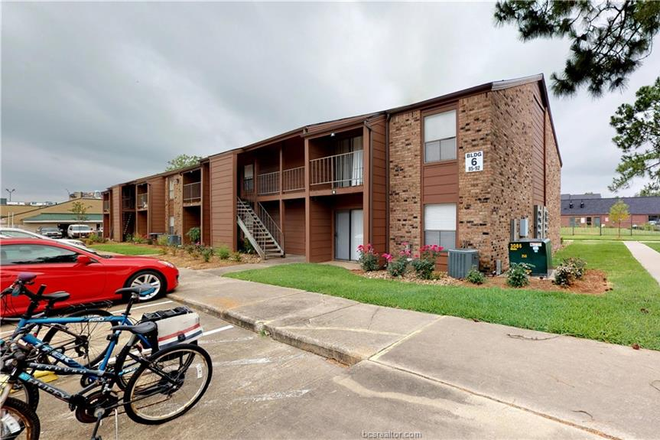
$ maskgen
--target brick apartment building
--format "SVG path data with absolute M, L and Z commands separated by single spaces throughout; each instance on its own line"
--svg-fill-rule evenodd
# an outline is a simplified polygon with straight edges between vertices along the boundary
M 556 247 L 560 241 L 560 184 L 561 162 L 543 75 L 512 80 L 492 82 L 402 107 L 302 127 L 259 142 L 207 157 L 197 166 L 139 179 L 111 187 L 104 194 L 104 232 L 108 238 L 120 241 L 128 234 L 168 233 L 186 240 L 185 233 L 192 227 L 201 227 L 203 242 L 214 246 L 227 245 L 235 249 L 242 236 L 246 236 L 263 256 L 303 255 L 311 262 L 357 259 L 357 245 L 370 242 L 378 252 L 397 252 L 405 242 L 416 249 L 423 244 L 439 244 L 447 248 L 478 248 L 482 269 L 492 269 L 500 259 L 506 268 L 511 219 L 532 218 L 535 205 L 547 207 L 549 215 L 549 237 Z M 446 255 L 439 264 L 446 268 Z
M 636 197 L 602 198 L 600 194 L 561 194 L 561 222 L 563 227 L 613 227 L 618 226 L 610 221 L 609 214 L 611 206 L 619 200 L 623 201 L 627 205 L 630 216 L 622 226 L 640 228 L 649 223 L 660 225 L 660 197 Z

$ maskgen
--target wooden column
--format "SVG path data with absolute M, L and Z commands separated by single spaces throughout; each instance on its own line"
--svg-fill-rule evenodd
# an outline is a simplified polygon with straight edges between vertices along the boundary
M 365 125 L 363 128 L 363 244 L 365 245 L 371 242 L 371 161 L 371 130 Z
M 309 145 L 309 139 L 305 138 L 304 143 L 304 176 L 305 198 L 305 251 L 306 261 L 309 262 L 311 255 L 311 217 L 310 194 L 310 177 L 309 173 L 310 171 L 309 162 L 310 158 Z

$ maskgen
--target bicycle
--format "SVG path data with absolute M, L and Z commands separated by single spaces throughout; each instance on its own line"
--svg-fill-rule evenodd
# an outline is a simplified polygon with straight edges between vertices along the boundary
M 131 296 L 124 315 L 92 319 L 118 323 L 112 329 L 105 355 L 98 367 L 90 368 L 83 366 L 64 354 L 58 352 L 29 333 L 30 326 L 49 321 L 68 322 L 83 322 L 85 318 L 32 318 L 28 317 L 43 298 L 19 286 L 14 288 L 30 296 L 31 303 L 20 330 L 3 349 L 3 354 L 0 358 L 0 372 L 9 375 L 9 385 L 19 382 L 25 386 L 33 386 L 67 403 L 79 421 L 85 423 L 95 423 L 92 439 L 98 439 L 97 434 L 101 420 L 121 406 L 132 421 L 144 424 L 161 424 L 181 416 L 193 407 L 206 392 L 212 377 L 212 364 L 209 354 L 199 346 L 190 344 L 179 344 L 157 351 L 146 357 L 140 354 L 128 353 L 135 365 L 122 398 L 112 389 L 126 371 L 116 362 L 114 368 L 107 368 L 110 358 L 122 332 L 127 330 L 140 340 L 145 340 L 156 331 L 156 323 L 148 321 L 133 325 L 127 320 L 132 303 L 141 296 L 154 292 L 151 286 L 139 286 L 120 289 L 115 293 Z M 39 430 L 34 428 L 39 421 L 36 412 L 27 405 L 20 405 L 16 399 L 8 398 L 10 387 L 4 387 L 1 394 L 3 430 L 7 430 L 13 439 L 24 433 L 27 439 L 38 439 Z M 52 371 L 62 375 L 81 375 L 82 390 L 75 394 L 71 394 L 41 381 L 27 372 L 31 369 Z M 34 361 L 34 351 L 52 356 L 59 362 L 55 364 L 42 364 Z M 30 280 L 30 275 L 21 275 L 23 281 Z M 186 374 L 193 365 L 192 374 Z M 5 424 L 7 414 L 10 420 Z
M 63 352 L 67 351 L 76 353 L 78 362 L 82 362 L 86 358 L 85 366 L 99 361 L 102 353 L 90 358 L 90 345 L 95 339 L 96 330 L 101 323 L 97 323 L 95 327 L 82 327 L 77 331 L 57 323 L 40 323 L 31 328 L 32 335 L 37 336 L 45 326 L 48 330 L 42 341 L 54 347 L 56 351 Z M 109 307 L 112 303 L 108 301 L 92 304 L 87 306 L 73 305 L 60 310 L 55 310 L 55 303 L 68 299 L 69 295 L 64 292 L 57 292 L 49 294 L 43 294 L 46 286 L 42 285 L 36 295 L 41 296 L 46 303 L 44 310 L 38 314 L 34 314 L 32 318 L 51 318 L 55 316 L 76 317 L 104 317 L 112 315 L 109 311 L 95 307 Z M 12 391 L 16 398 L 25 402 L 36 410 L 39 403 L 39 395 L 38 390 L 31 387 L 23 387 L 17 382 Z M 21 329 L 21 318 L 3 318 L 2 323 L 16 322 L 17 326 L 12 335 Z M 63 334 L 69 335 L 70 339 L 55 341 L 55 335 L 61 338 Z M 2 296 L 5 311 L 11 309 L 6 301 L 7 296 Z M 22 280 L 18 279 L 16 283 L 23 285 L 33 283 L 33 281 Z M 7 377 L 0 376 L 0 386 L 4 385 Z M 42 361 L 46 362 L 47 358 L 43 356 Z M 14 290 L 13 286 L 6 291 Z M 0 345 L 4 341 L 0 339 Z

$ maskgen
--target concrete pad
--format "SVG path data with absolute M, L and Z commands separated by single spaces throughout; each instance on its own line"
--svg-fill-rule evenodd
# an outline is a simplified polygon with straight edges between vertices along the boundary
M 438 315 L 433 315 L 363 304 L 356 304 L 297 323 L 275 320 L 267 324 L 265 328 L 275 339 L 351 365 L 370 357 L 423 327 L 439 319 Z
M 660 414 L 657 409 L 660 398 L 660 351 L 637 350 L 627 347 L 485 323 L 479 323 L 452 317 L 445 317 L 388 350 L 372 358 L 377 362 L 460 387 L 482 395 L 489 396 L 601 432 L 611 436 L 629 438 L 657 438 L 660 425 Z
M 349 439 L 366 438 L 482 439 L 495 438 L 522 439 L 592 439 L 599 438 L 589 432 L 548 419 L 535 414 L 481 397 L 472 395 L 423 378 L 368 362 L 360 363 L 306 394 L 303 398 L 291 400 L 288 405 L 279 407 L 276 413 L 264 415 L 263 419 L 234 434 L 231 438 L 274 438 L 278 439 L 317 438 L 345 438 Z
M 268 324 L 275 321 L 278 326 L 285 326 L 303 322 L 308 322 L 313 318 L 351 306 L 359 304 L 354 301 L 336 297 L 306 292 L 295 293 L 295 294 L 279 297 L 275 300 L 266 303 L 262 302 L 255 303 L 239 307 L 235 311 L 247 318 Z

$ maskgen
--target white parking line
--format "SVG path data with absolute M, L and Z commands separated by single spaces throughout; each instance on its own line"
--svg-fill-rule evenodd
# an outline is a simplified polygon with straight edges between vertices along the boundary
M 136 310 L 145 308 L 158 306 L 166 304 L 173 303 L 173 301 L 169 300 L 168 301 L 164 301 L 157 303 L 151 304 L 147 304 L 139 306 L 134 307 L 130 310 Z M 123 313 L 125 309 L 121 310 L 119 310 L 111 312 L 114 314 L 119 314 Z
M 226 326 L 212 330 L 205 332 L 204 332 L 202 336 L 206 336 L 221 332 L 227 330 L 228 330 L 234 327 L 233 325 L 228 325 Z

